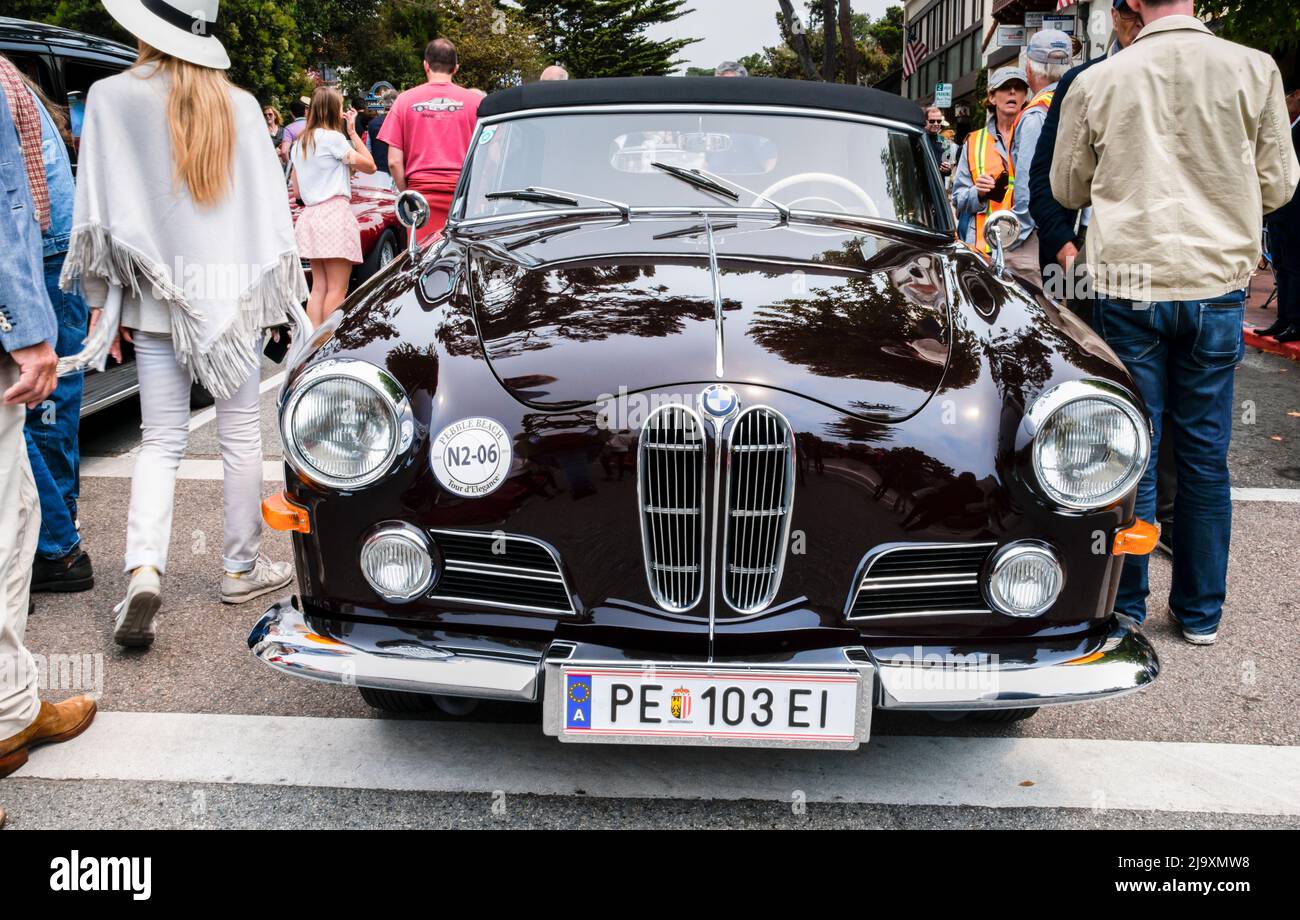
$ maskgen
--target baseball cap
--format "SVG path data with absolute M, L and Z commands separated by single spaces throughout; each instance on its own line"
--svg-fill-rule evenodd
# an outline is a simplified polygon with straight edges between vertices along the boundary
M 1033 35 L 1028 44 L 1026 53 L 1029 60 L 1045 64 L 1064 64 L 1070 62 L 1073 54 L 1073 44 L 1069 36 L 1062 31 L 1054 29 L 1041 29 Z
M 1028 86 L 1028 80 L 1024 70 L 1017 67 L 1003 67 L 994 72 L 989 79 L 988 86 L 990 91 L 998 89 L 1010 81 L 1018 81 Z
M 1113 9 L 1120 10 L 1124 12 L 1131 12 L 1131 8 L 1127 5 L 1126 0 L 1113 0 Z

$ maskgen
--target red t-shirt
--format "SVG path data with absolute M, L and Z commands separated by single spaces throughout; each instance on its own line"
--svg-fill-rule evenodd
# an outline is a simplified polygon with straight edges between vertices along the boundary
M 447 81 L 426 83 L 401 93 L 395 101 L 379 132 L 379 140 L 402 151 L 407 185 L 454 184 L 458 177 L 475 128 L 480 95 Z

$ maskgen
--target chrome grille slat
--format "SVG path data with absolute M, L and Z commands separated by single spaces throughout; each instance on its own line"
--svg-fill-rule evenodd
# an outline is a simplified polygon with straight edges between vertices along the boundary
M 984 564 L 996 545 L 992 542 L 957 544 L 898 544 L 879 547 L 866 555 L 846 608 L 846 618 L 851 619 L 897 616 L 924 616 L 956 613 L 969 614 L 988 613 L 989 609 L 983 597 L 979 576 Z
M 696 606 L 703 594 L 705 444 L 703 425 L 698 415 L 688 407 L 673 404 L 656 409 L 647 419 L 638 439 L 638 489 L 645 567 L 651 594 L 659 605 L 671 611 L 684 611 Z
M 791 427 L 777 411 L 758 405 L 742 412 L 733 423 L 728 440 L 725 530 L 723 538 L 721 582 L 724 602 L 739 613 L 755 612 L 770 604 L 777 592 L 782 575 L 792 507 L 794 448 Z
M 434 529 L 429 532 L 442 555 L 443 571 L 429 598 L 449 602 L 478 604 L 534 612 L 569 615 L 575 614 L 577 609 L 554 549 L 536 538 L 502 533 Z

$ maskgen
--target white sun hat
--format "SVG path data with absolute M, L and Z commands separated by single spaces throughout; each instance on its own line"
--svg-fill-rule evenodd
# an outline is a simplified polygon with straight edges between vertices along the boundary
M 123 28 L 147 44 L 166 54 L 198 65 L 216 69 L 228 69 L 231 63 L 225 48 L 212 32 L 218 18 L 219 0 L 102 0 L 104 7 Z

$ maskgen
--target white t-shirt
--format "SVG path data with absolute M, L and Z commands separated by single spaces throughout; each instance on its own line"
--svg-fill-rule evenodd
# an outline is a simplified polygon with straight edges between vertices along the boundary
M 345 157 L 354 149 L 343 134 L 337 131 L 318 129 L 313 134 L 313 149 L 310 155 L 304 155 L 301 139 L 295 141 L 292 148 L 291 159 L 296 171 L 299 196 L 305 205 L 311 206 L 337 196 L 351 198 L 350 173 Z

